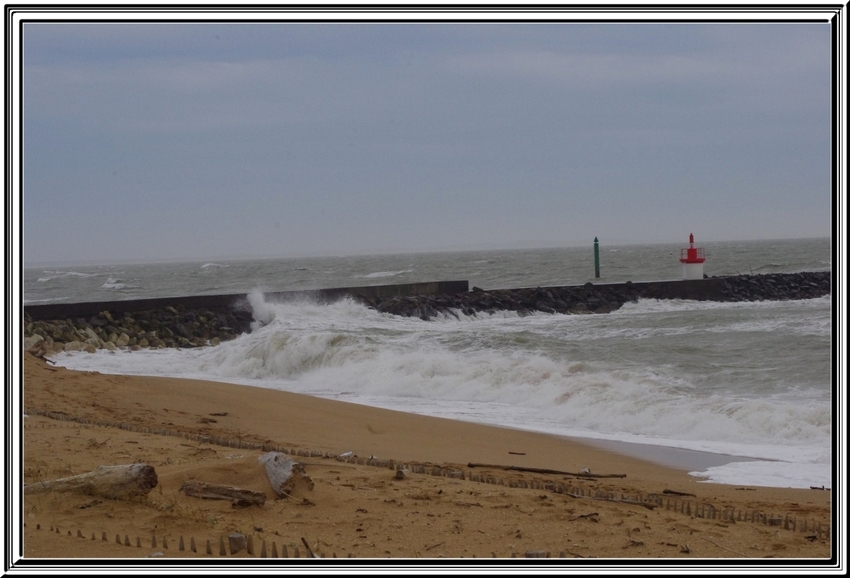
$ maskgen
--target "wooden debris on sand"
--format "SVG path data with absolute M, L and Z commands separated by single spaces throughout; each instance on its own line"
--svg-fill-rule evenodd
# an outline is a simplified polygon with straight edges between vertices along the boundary
M 49 481 L 35 482 L 24 487 L 24 494 L 31 494 L 54 491 L 71 491 L 111 499 L 121 499 L 146 495 L 157 485 L 158 480 L 154 467 L 147 464 L 136 463 L 127 465 L 100 466 L 91 472 L 74 476 Z
M 254 491 L 235 487 L 215 484 L 211 484 L 196 480 L 189 480 L 182 484 L 179 491 L 188 496 L 210 499 L 215 499 L 230 500 L 235 508 L 257 505 L 261 506 L 265 503 L 266 497 L 262 492 Z
M 302 464 L 291 459 L 281 452 L 269 452 L 259 457 L 259 462 L 265 465 L 265 469 L 273 490 L 279 497 L 288 497 L 303 490 L 312 490 L 314 486 L 312 479 L 307 475 Z
M 544 474 L 567 475 L 576 477 L 599 478 L 625 478 L 627 474 L 593 474 L 588 471 L 584 472 L 572 472 L 550 469 L 504 465 L 475 463 L 468 463 L 468 467 L 473 468 L 487 468 L 526 472 Z

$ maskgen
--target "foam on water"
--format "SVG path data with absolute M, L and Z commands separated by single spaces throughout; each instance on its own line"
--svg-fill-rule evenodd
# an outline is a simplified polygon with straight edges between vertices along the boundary
M 123 282 L 123 280 L 110 277 L 101 285 L 102 288 L 109 289 L 122 289 L 127 287 L 127 284 Z
M 381 278 L 392 277 L 404 274 L 413 272 L 413 269 L 404 269 L 406 270 L 390 271 L 383 271 L 375 272 L 363 275 L 355 275 L 354 278 L 376 279 Z
M 85 273 L 74 271 L 51 271 L 47 270 L 43 272 L 48 275 L 45 277 L 39 277 L 37 280 L 38 283 L 43 283 L 58 279 L 64 279 L 70 277 L 91 277 L 96 274 Z
M 310 302 L 269 303 L 256 291 L 249 298 L 257 322 L 253 332 L 212 348 L 60 355 L 56 362 L 69 367 L 111 373 L 151 374 L 219 380 L 284 390 L 406 411 L 563 435 L 635 442 L 773 460 L 756 468 L 723 466 L 700 473 L 706 480 L 750 484 L 807 486 L 829 485 L 831 410 L 828 388 L 819 387 L 819 373 L 798 376 L 788 368 L 729 369 L 725 363 L 699 360 L 692 366 L 681 360 L 680 351 L 700 350 L 700 346 L 678 350 L 669 346 L 708 318 L 713 324 L 695 339 L 734 365 L 737 330 L 748 343 L 771 338 L 790 327 L 823 340 L 829 301 L 787 302 L 783 305 L 640 301 L 610 315 L 533 315 L 522 318 L 511 312 L 481 317 L 451 316 L 430 322 L 383 314 L 345 299 L 326 306 Z M 768 375 L 762 382 L 750 381 L 751 374 Z M 792 375 L 784 381 L 771 376 Z

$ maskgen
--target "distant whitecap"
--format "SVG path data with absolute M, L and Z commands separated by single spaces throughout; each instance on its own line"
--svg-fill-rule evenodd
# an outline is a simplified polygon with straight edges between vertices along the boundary
M 110 277 L 101 285 L 101 288 L 108 289 L 122 289 L 126 287 L 126 285 L 123 280 Z

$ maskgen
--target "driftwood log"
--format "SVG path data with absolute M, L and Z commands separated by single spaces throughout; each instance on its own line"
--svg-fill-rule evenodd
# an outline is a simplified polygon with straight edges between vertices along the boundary
M 506 470 L 545 474 L 566 475 L 577 477 L 594 478 L 627 478 L 626 474 L 593 474 L 589 472 L 570 472 L 551 469 L 524 467 L 477 463 L 469 463 L 467 467 L 472 468 L 478 467 L 482 468 L 501 469 Z
M 253 505 L 258 505 L 262 506 L 265 502 L 266 496 L 261 492 L 243 489 L 230 486 L 211 484 L 196 480 L 189 480 L 182 484 L 179 491 L 188 496 L 210 499 L 215 499 L 230 500 L 234 508 L 247 507 Z
M 49 481 L 45 481 L 29 484 L 24 487 L 24 494 L 33 494 L 54 491 L 69 491 L 83 494 L 111 499 L 122 499 L 146 495 L 157 485 L 158 480 L 154 467 L 149 465 L 136 463 L 127 465 L 101 466 L 90 472 L 74 476 Z
M 302 464 L 291 459 L 281 452 L 269 452 L 259 457 L 259 462 L 264 464 L 267 476 L 275 493 L 281 497 L 288 497 L 300 490 L 312 490 L 314 486 L 312 479 L 307 475 Z

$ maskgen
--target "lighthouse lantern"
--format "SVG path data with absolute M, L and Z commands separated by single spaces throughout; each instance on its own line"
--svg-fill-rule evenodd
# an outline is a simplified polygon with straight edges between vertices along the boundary
M 704 252 L 703 248 L 698 248 L 694 246 L 694 237 L 691 232 L 689 239 L 689 247 L 681 250 L 680 261 L 682 265 L 684 279 L 702 279 L 704 276 L 703 269 L 703 265 L 705 261 Z

